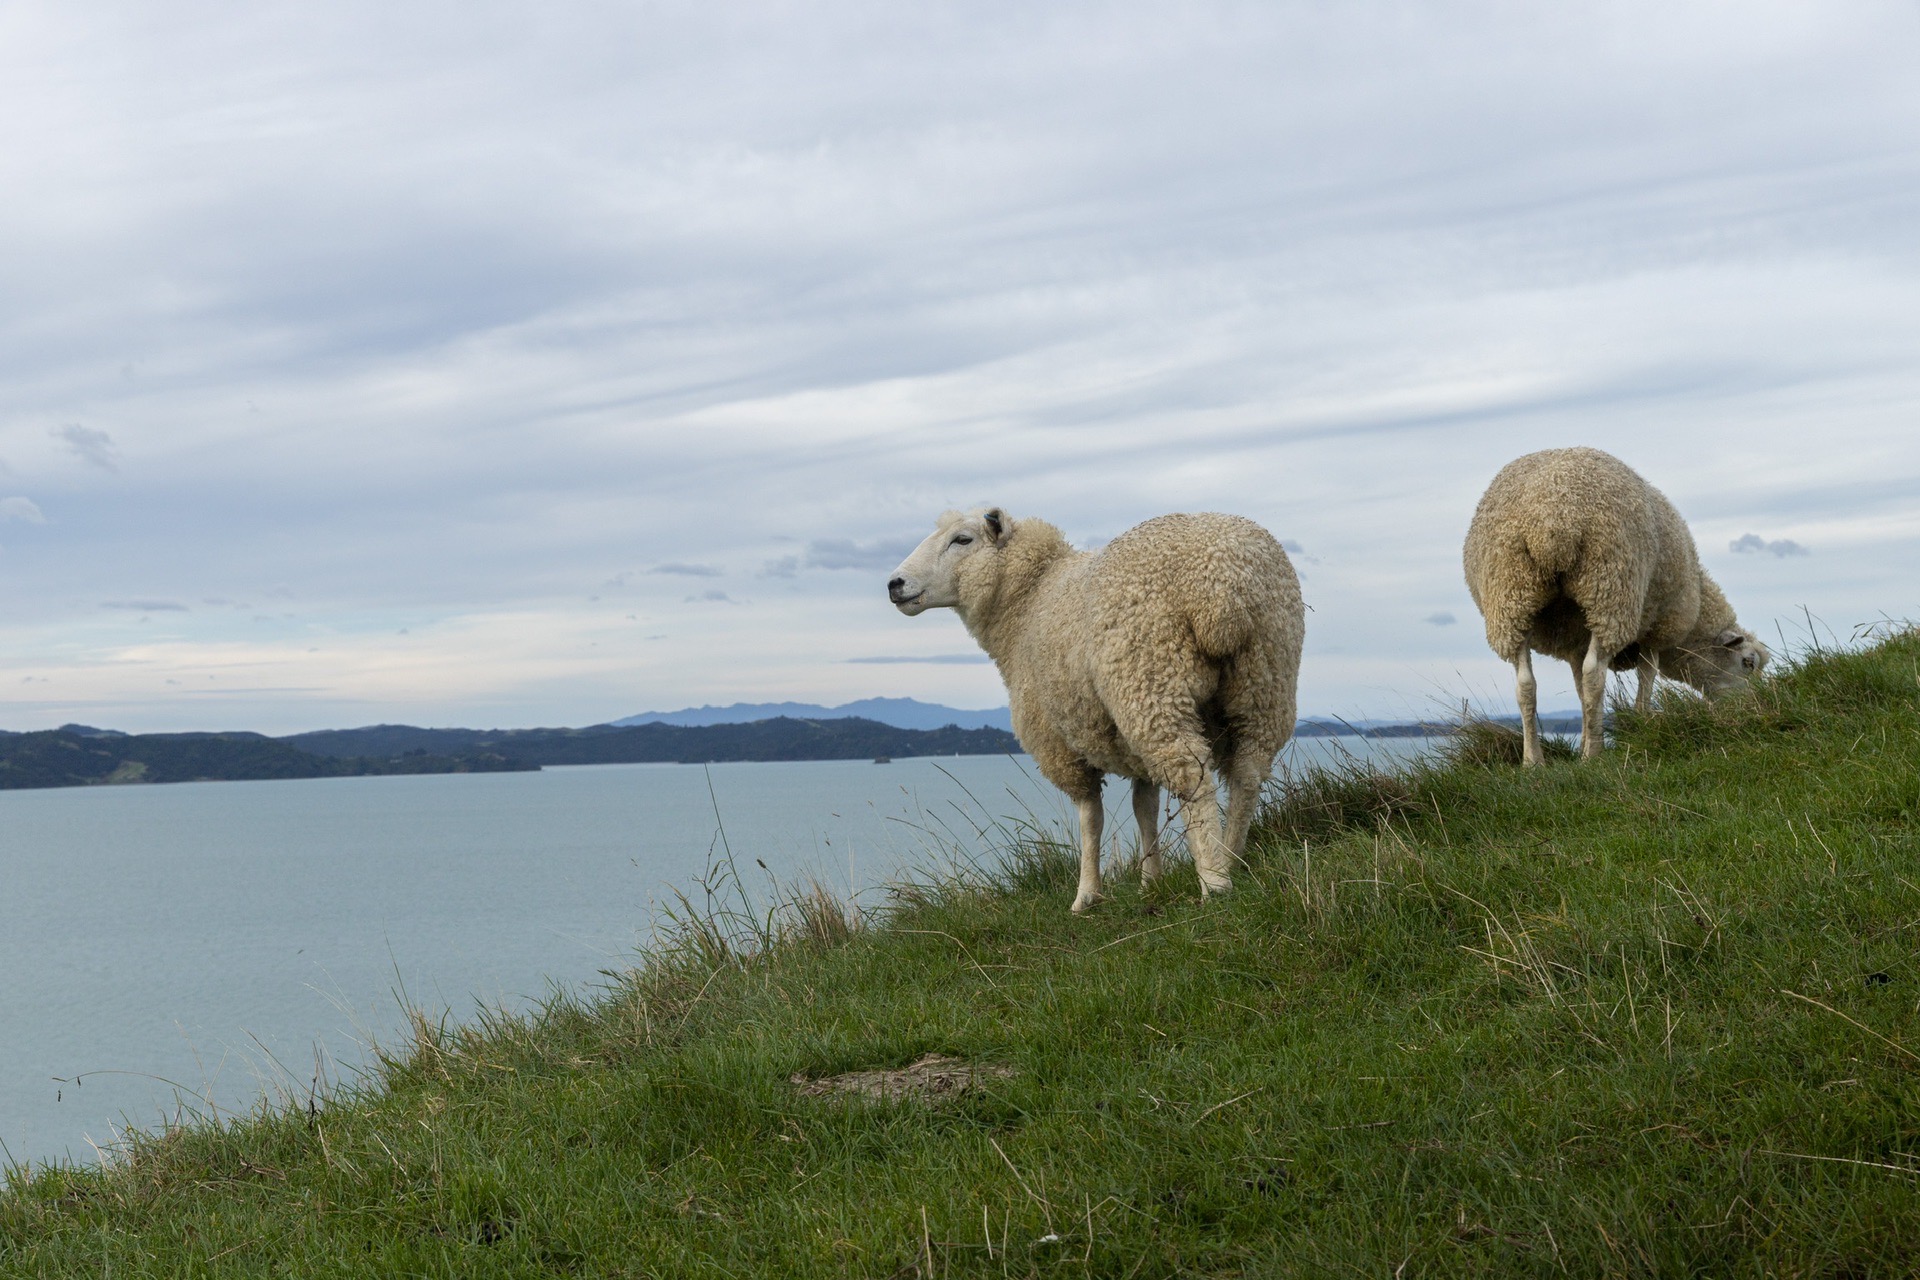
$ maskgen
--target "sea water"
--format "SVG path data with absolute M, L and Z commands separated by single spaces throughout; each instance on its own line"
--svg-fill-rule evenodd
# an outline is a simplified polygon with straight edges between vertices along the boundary
M 636 963 L 674 911 L 738 908 L 814 880 L 867 910 L 885 905 L 887 884 L 989 863 L 1021 827 L 1070 831 L 1070 810 L 1022 756 L 929 759 L 550 768 L 539 772 L 0 791 L 0 1143 L 11 1162 L 92 1161 L 129 1125 L 150 1128 L 181 1118 L 234 1116 L 269 1098 L 304 1100 L 315 1087 L 361 1079 L 374 1061 L 371 1046 L 403 1042 L 408 1008 L 459 1021 L 486 1009 L 524 1010 L 558 989 L 579 992 Z M 1294 765 L 1350 751 L 1398 759 L 1421 743 L 1309 739 L 1287 749 Z M 1131 847 L 1126 787 L 1108 787 L 1109 839 Z

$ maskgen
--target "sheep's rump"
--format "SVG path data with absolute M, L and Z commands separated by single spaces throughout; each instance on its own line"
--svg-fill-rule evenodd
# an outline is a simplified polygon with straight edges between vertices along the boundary
M 1103 699 L 1156 708 L 1171 721 L 1197 714 L 1219 755 L 1232 754 L 1238 742 L 1276 751 L 1292 731 L 1304 612 L 1297 577 L 1282 547 L 1263 527 L 1242 517 L 1210 513 L 1162 515 L 1125 532 L 1085 563 L 1085 584 L 1091 605 L 1095 679 Z
M 1504 660 L 1515 661 L 1524 647 L 1567 660 L 1580 660 L 1596 631 L 1615 669 L 1631 668 L 1643 648 L 1672 644 L 1691 625 L 1699 609 L 1698 565 L 1691 537 L 1671 503 L 1628 466 L 1603 451 L 1585 448 L 1546 450 L 1519 458 L 1501 469 L 1481 499 L 1466 538 L 1464 557 L 1468 586 L 1485 619 L 1489 644 Z

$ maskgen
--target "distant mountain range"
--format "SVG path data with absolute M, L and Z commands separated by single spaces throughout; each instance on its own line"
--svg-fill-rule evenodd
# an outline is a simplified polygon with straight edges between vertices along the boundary
M 968 710 L 927 703 L 911 698 L 875 697 L 831 707 L 797 702 L 737 703 L 726 706 L 709 705 L 666 712 L 647 712 L 609 722 L 616 728 L 653 724 L 700 726 L 748 723 L 780 717 L 802 720 L 860 718 L 903 729 L 930 730 L 953 726 L 964 729 L 991 728 L 1012 732 L 1010 711 L 1008 707 Z
M 1456 720 L 1431 721 L 1333 720 L 1316 718 L 1298 721 L 1294 734 L 1295 738 L 1351 736 L 1380 739 L 1443 736 L 1454 731 L 1460 723 Z M 1581 714 L 1574 712 L 1540 712 L 1538 720 L 1542 732 L 1564 735 L 1578 735 L 1581 729 Z M 1484 717 L 1489 721 L 1518 729 L 1521 721 L 1517 715 Z
M 707 705 L 668 712 L 648 712 L 609 722 L 615 728 L 654 724 L 689 726 L 736 725 L 779 717 L 806 720 L 861 718 L 905 729 L 931 730 L 946 727 L 1012 729 L 1009 707 L 967 710 L 905 698 L 869 698 L 832 707 L 800 702 L 738 703 L 722 706 Z M 1298 721 L 1296 737 L 1358 736 L 1387 738 L 1434 735 L 1451 731 L 1451 723 L 1435 721 L 1346 720 L 1316 716 Z M 1541 712 L 1542 727 L 1549 732 L 1579 732 L 1579 712 Z M 1492 717 L 1502 723 L 1518 724 L 1517 716 Z
M 414 753 L 451 757 L 493 752 L 534 766 L 609 763 L 815 760 L 1018 753 L 1019 745 L 1010 732 L 992 728 L 905 729 L 858 717 L 801 718 L 773 717 L 743 724 L 687 725 L 602 725 L 581 729 L 484 730 L 419 728 L 395 725 L 304 733 L 277 740 L 324 757 L 391 757 Z

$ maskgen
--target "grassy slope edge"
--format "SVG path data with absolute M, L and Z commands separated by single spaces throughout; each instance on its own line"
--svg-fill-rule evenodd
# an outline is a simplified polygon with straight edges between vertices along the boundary
M 1525 772 L 1485 760 L 1508 747 L 1483 734 L 1454 763 L 1384 780 L 1357 772 L 1302 778 L 1269 814 L 1235 894 L 1200 904 L 1189 867 L 1146 894 L 1126 876 L 1090 919 L 1068 918 L 1072 868 L 1060 847 L 1029 841 L 994 884 L 917 891 L 871 927 L 850 931 L 816 901 L 774 945 L 742 958 L 707 928 L 588 1000 L 559 1000 L 538 1016 L 457 1029 L 424 1026 L 377 1083 L 321 1106 L 138 1138 L 113 1168 L 16 1170 L 0 1203 L 0 1275 L 788 1276 L 1418 1274 L 1896 1275 L 1920 1269 L 1920 867 L 1920 639 L 1907 632 L 1855 653 L 1812 652 L 1752 696 L 1713 706 L 1677 697 L 1645 720 L 1621 713 L 1617 746 L 1601 763 Z M 1008 1065 L 1018 1073 L 946 1102 L 845 1102 L 799 1096 L 789 1077 L 905 1063 L 930 1050 Z

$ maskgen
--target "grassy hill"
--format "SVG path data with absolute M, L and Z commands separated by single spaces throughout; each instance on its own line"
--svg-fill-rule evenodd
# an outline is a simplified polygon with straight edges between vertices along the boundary
M 1462 737 L 1453 763 L 1384 779 L 1356 771 L 1297 778 L 1268 814 L 1233 895 L 1200 903 L 1189 867 L 1146 894 L 1124 876 L 1089 918 L 1069 918 L 1072 864 L 1058 844 L 1029 838 L 990 881 L 904 891 L 886 913 L 855 928 L 824 899 L 801 897 L 772 937 L 723 912 L 691 916 L 676 949 L 536 1016 L 461 1027 L 421 1024 L 375 1082 L 311 1104 L 301 1095 L 240 1124 L 183 1128 L 136 1140 L 111 1168 L 16 1171 L 0 1204 L 0 1275 L 437 1276 L 1909 1275 L 1920 1267 L 1920 640 L 1906 633 L 1855 653 L 1811 653 L 1750 697 L 1713 706 L 1678 697 L 1644 720 L 1621 711 L 1606 760 L 1521 772 L 1499 728 Z M 833 1090 L 841 1073 L 908 1067 L 932 1053 L 957 1061 L 897 1077 L 881 1100 Z

